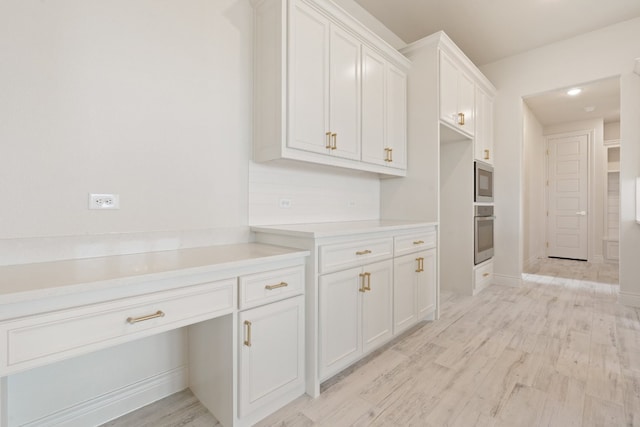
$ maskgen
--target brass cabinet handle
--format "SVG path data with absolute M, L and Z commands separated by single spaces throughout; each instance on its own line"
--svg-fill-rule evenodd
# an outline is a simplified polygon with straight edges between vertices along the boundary
M 133 317 L 128 317 L 126 320 L 128 323 L 133 324 L 144 321 L 165 316 L 165 313 L 159 310 L 156 313 L 148 315 L 135 318 Z
M 490 158 L 490 153 L 489 149 L 485 149 L 484 152 L 484 158 L 485 160 L 489 160 Z
M 414 271 L 419 272 L 423 272 L 424 270 L 424 266 L 423 261 L 424 263 L 424 258 L 422 257 L 418 257 L 420 258 L 416 258 L 417 263 L 418 261 L 418 266 L 416 270 Z
M 483 273 L 483 277 L 488 277 L 490 274 L 491 273 Z
M 331 150 L 336 150 L 337 148 L 337 133 L 332 133 L 331 136 L 333 140 L 333 144 L 331 146 Z
M 244 341 L 244 345 L 250 347 L 251 347 L 251 327 L 252 325 L 250 321 L 246 320 L 245 319 L 244 324 L 246 327 L 246 338 Z
M 331 142 L 331 132 L 326 132 L 326 144 L 325 148 L 330 149 L 332 149 Z
M 458 124 L 460 125 L 464 125 L 465 123 L 465 117 L 464 113 L 458 113 Z
M 363 288 L 367 291 L 371 291 L 371 273 L 367 272 L 365 272 L 364 275 L 366 279 L 367 284 Z
M 393 162 L 392 153 L 393 148 L 385 148 L 385 157 L 384 161 L 387 162 Z
M 419 240 L 417 241 L 413 241 L 413 244 L 416 245 L 424 244 L 425 242 L 423 240 Z
M 288 283 L 284 282 L 280 282 L 279 284 L 271 285 L 266 285 L 264 289 L 271 290 L 283 287 L 287 287 L 288 285 Z
M 366 249 L 368 250 L 358 251 L 357 250 L 356 255 L 362 255 L 371 254 L 372 252 L 373 251 Z
M 365 273 L 361 273 L 359 274 L 361 285 L 359 289 L 358 288 L 359 292 L 360 292 L 364 293 L 367 289 L 365 285 Z

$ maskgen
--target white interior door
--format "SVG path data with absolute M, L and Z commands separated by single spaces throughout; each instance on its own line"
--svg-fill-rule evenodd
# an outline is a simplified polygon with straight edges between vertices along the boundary
M 548 139 L 548 228 L 547 237 L 548 247 L 547 256 L 554 257 L 588 260 L 588 134 L 581 134 L 573 136 L 552 137 Z

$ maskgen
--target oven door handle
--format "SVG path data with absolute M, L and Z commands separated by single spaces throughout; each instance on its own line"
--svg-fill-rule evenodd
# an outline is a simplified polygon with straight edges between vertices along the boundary
M 485 221 L 494 220 L 497 218 L 494 216 L 478 216 L 477 215 L 476 220 L 481 221 Z

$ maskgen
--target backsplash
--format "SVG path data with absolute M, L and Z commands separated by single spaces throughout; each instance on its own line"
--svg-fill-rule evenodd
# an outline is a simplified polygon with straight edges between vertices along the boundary
M 364 220 L 379 219 L 380 211 L 380 182 L 376 175 L 325 166 L 302 163 L 259 163 L 251 162 L 249 168 L 249 225 L 259 225 Z

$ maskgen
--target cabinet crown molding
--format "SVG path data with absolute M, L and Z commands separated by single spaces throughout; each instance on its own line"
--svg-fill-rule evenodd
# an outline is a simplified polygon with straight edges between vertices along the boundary
M 444 31 L 439 31 L 431 35 L 425 37 L 409 44 L 399 51 L 410 59 L 414 56 L 419 54 L 426 49 L 440 49 L 449 54 L 459 67 L 463 68 L 465 72 L 472 76 L 476 84 L 480 86 L 489 96 L 493 98 L 496 92 L 496 88 L 481 72 L 478 68 L 454 42 Z

